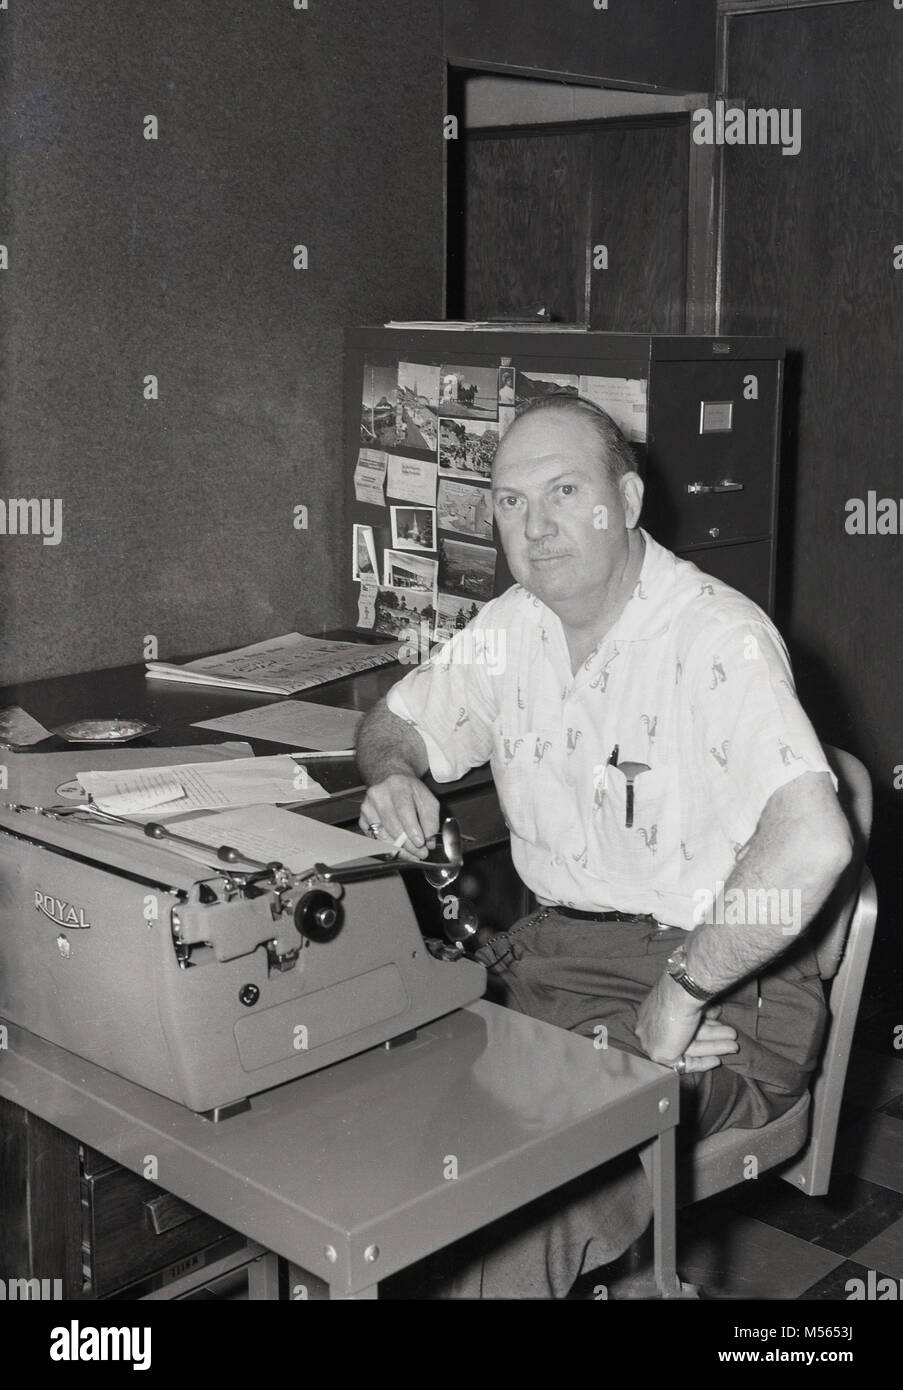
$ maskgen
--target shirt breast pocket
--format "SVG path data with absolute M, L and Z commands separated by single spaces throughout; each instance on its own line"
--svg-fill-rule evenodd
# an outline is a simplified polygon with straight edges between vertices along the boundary
M 678 816 L 676 792 L 676 771 L 667 767 L 649 768 L 630 777 L 619 767 L 609 765 L 596 779 L 591 818 L 591 845 L 596 863 L 587 866 L 608 877 L 650 873 L 660 868 L 668 851 L 674 848 Z
M 500 734 L 491 763 L 499 799 L 506 822 L 513 835 L 530 842 L 545 838 L 548 833 L 550 818 L 554 821 L 554 808 L 560 791 L 556 771 L 556 750 L 561 736 L 550 729 L 530 729 Z

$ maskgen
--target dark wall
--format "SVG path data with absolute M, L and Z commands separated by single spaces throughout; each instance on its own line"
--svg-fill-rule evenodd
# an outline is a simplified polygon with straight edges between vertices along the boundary
M 715 0 L 642 0 L 641 4 L 592 5 L 589 0 L 446 0 L 446 32 L 450 61 L 466 67 L 486 64 L 530 71 L 578 74 L 603 78 L 632 87 L 662 88 L 684 91 L 706 91 L 711 89 L 715 49 Z
M 45 546 L 37 536 L 0 536 L 4 622 L 0 680 L 9 681 L 141 659 L 143 635 L 156 633 L 163 658 L 248 642 L 291 629 L 314 631 L 348 619 L 339 604 L 339 576 L 351 557 L 342 526 L 341 348 L 344 325 L 396 317 L 440 317 L 443 305 L 443 157 L 444 71 L 441 0 L 349 0 L 297 10 L 284 0 L 127 0 L 18 0 L 0 19 L 6 41 L 3 126 L 8 182 L 0 239 L 10 247 L 10 267 L 0 277 L 5 334 L 0 376 L 3 495 L 63 499 L 63 542 Z M 309 530 L 293 529 L 294 504 L 310 507 Z M 309 247 L 309 270 L 293 269 L 292 247 Z M 159 401 L 143 399 L 144 377 L 159 377 Z M 142 137 L 147 113 L 159 117 L 159 139 Z
M 597 125 L 516 129 L 470 135 L 456 154 L 461 173 L 449 188 L 451 241 L 463 243 L 463 255 L 450 263 L 449 308 L 457 301 L 462 317 L 519 316 L 544 306 L 555 322 L 583 322 L 596 330 L 682 332 L 685 320 L 689 121 L 681 117 L 663 120 L 607 121 Z M 608 249 L 608 269 L 593 268 L 593 249 L 600 244 Z
M 895 929 L 895 910 L 903 897 L 900 873 L 901 792 L 894 789 L 894 767 L 903 763 L 903 686 L 899 677 L 903 645 L 903 535 L 850 535 L 845 532 L 846 502 L 874 491 L 881 497 L 903 498 L 901 439 L 901 340 L 903 336 L 903 270 L 894 270 L 894 246 L 903 242 L 903 167 L 899 154 L 903 121 L 903 14 L 887 3 L 867 2 L 747 15 L 730 20 L 728 91 L 753 105 L 800 108 L 802 147 L 795 157 L 768 147 L 726 148 L 726 203 L 723 329 L 727 332 L 772 332 L 786 336 L 790 354 L 784 448 L 783 553 L 789 559 L 782 624 L 791 642 L 802 696 L 824 738 L 859 753 L 870 769 L 878 796 L 874 860 L 885 907 L 885 941 Z

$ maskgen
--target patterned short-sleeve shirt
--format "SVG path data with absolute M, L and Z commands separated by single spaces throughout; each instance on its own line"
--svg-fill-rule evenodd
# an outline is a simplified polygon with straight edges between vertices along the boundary
M 444 783 L 489 760 L 510 835 L 514 866 L 540 901 L 584 909 L 650 913 L 664 923 L 692 929 L 701 894 L 718 895 L 772 793 L 806 771 L 831 773 L 816 735 L 797 698 L 784 641 L 763 611 L 741 594 L 660 546 L 644 532 L 645 554 L 639 581 L 615 625 L 574 675 L 562 625 L 554 613 L 518 584 L 487 604 L 469 626 L 389 691 L 388 708 L 416 728 L 425 742 L 433 778 Z

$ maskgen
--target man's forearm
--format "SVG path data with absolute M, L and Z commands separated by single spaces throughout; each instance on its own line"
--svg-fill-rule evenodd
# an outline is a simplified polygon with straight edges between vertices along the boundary
M 820 846 L 811 839 L 793 834 L 778 848 L 756 834 L 711 907 L 705 906 L 701 920 L 687 942 L 687 970 L 691 977 L 706 988 L 720 994 L 768 964 L 785 951 L 810 924 L 830 894 L 849 859 L 849 847 L 832 839 L 827 846 Z
M 383 699 L 363 720 L 359 731 L 357 747 L 357 761 L 365 782 L 371 786 L 395 775 L 422 777 L 429 767 L 428 755 L 422 739 L 415 729 L 390 711 Z

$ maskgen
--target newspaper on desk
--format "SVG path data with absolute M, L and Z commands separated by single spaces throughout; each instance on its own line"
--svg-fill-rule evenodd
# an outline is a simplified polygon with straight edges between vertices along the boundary
M 288 695 L 334 680 L 393 662 L 397 659 L 400 644 L 392 642 L 378 645 L 329 640 L 289 633 L 277 638 L 230 652 L 200 659 L 183 666 L 153 661 L 147 663 L 147 677 L 233 689 Z

